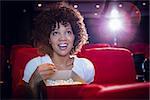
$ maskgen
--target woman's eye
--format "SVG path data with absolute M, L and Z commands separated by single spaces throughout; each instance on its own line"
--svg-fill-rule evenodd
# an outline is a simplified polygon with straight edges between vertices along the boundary
M 72 34 L 72 32 L 71 31 L 67 31 L 66 34 Z
M 57 32 L 53 32 L 52 35 L 54 36 L 60 34 Z

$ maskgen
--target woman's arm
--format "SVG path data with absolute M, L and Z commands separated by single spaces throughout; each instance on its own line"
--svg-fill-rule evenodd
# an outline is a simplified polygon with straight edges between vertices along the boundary
M 42 82 L 42 78 L 38 72 L 37 69 L 36 69 L 34 73 L 32 75 L 30 79 L 29 84 L 28 84 L 31 90 L 31 92 L 33 97 L 36 98 L 38 97 L 38 85 L 40 82 L 41 80 Z
M 43 64 L 37 67 L 37 68 L 32 75 L 29 81 L 29 86 L 32 92 L 33 97 L 38 97 L 38 92 L 39 84 L 40 82 L 49 78 L 50 78 L 50 76 L 54 73 L 56 69 L 55 69 L 54 65 L 50 64 Z

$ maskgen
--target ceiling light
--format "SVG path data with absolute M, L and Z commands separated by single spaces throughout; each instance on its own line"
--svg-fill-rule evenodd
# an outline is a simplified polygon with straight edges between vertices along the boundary
M 97 14 L 99 13 L 94 13 L 95 16 L 99 15 Z
M 40 3 L 39 2 L 38 7 L 42 7 L 42 4 Z
M 75 3 L 74 8 L 78 8 L 78 5 L 76 4 Z
M 141 4 L 144 6 L 147 4 L 144 2 Z
M 123 5 L 121 4 L 119 4 L 120 9 Z
M 97 9 L 101 7 L 100 6 L 99 4 L 96 4 L 96 7 Z

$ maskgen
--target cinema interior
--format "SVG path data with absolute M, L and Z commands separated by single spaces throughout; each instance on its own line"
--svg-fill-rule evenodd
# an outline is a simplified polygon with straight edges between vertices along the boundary
M 86 44 L 84 44 L 79 52 L 75 55 L 79 58 L 85 58 L 91 61 L 94 66 L 95 71 L 94 80 L 89 84 L 85 82 L 78 84 L 61 83 L 62 81 L 59 82 L 54 85 L 47 85 L 43 79 L 38 85 L 38 95 L 36 98 L 32 97 L 24 83 L 23 78 L 25 67 L 30 60 L 36 57 L 42 56 L 42 54 L 39 50 L 40 46 L 37 41 L 32 38 L 33 21 L 36 16 L 41 12 L 46 9 L 48 9 L 50 4 L 54 4 L 63 1 L 57 0 L 33 0 L 29 1 L 21 0 L 2 0 L 0 3 L 1 7 L 0 12 L 1 17 L 0 40 L 0 99 L 5 100 L 27 100 L 38 99 L 43 100 L 66 99 L 70 100 L 74 99 L 93 100 L 149 100 L 150 89 L 149 74 L 149 57 L 150 59 L 149 50 L 150 45 L 149 42 L 149 0 L 63 0 L 69 4 L 75 9 L 79 11 L 83 17 L 88 36 L 88 40 Z M 62 76 L 65 76 L 66 73 L 63 73 Z M 61 80 L 65 80 L 65 78 Z

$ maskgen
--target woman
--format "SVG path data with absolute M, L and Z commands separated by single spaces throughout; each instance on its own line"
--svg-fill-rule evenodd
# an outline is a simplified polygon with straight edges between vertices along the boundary
M 94 76 L 95 72 L 93 64 L 88 60 L 84 58 L 79 58 L 75 56 L 71 56 L 77 53 L 86 42 L 88 38 L 88 36 L 86 32 L 85 25 L 83 22 L 83 18 L 79 12 L 71 6 L 65 3 L 60 2 L 62 3 L 51 4 L 49 8 L 43 11 L 38 15 L 34 21 L 35 21 L 34 26 L 33 36 L 40 44 L 39 48 L 41 52 L 45 54 L 44 56 L 40 56 L 32 59 L 28 62 L 25 68 L 24 73 L 23 80 L 30 86 L 33 91 L 39 83 L 40 81 L 49 79 L 53 74 L 59 70 L 70 70 L 74 71 L 77 75 L 81 77 L 86 83 L 90 83 L 94 80 Z

